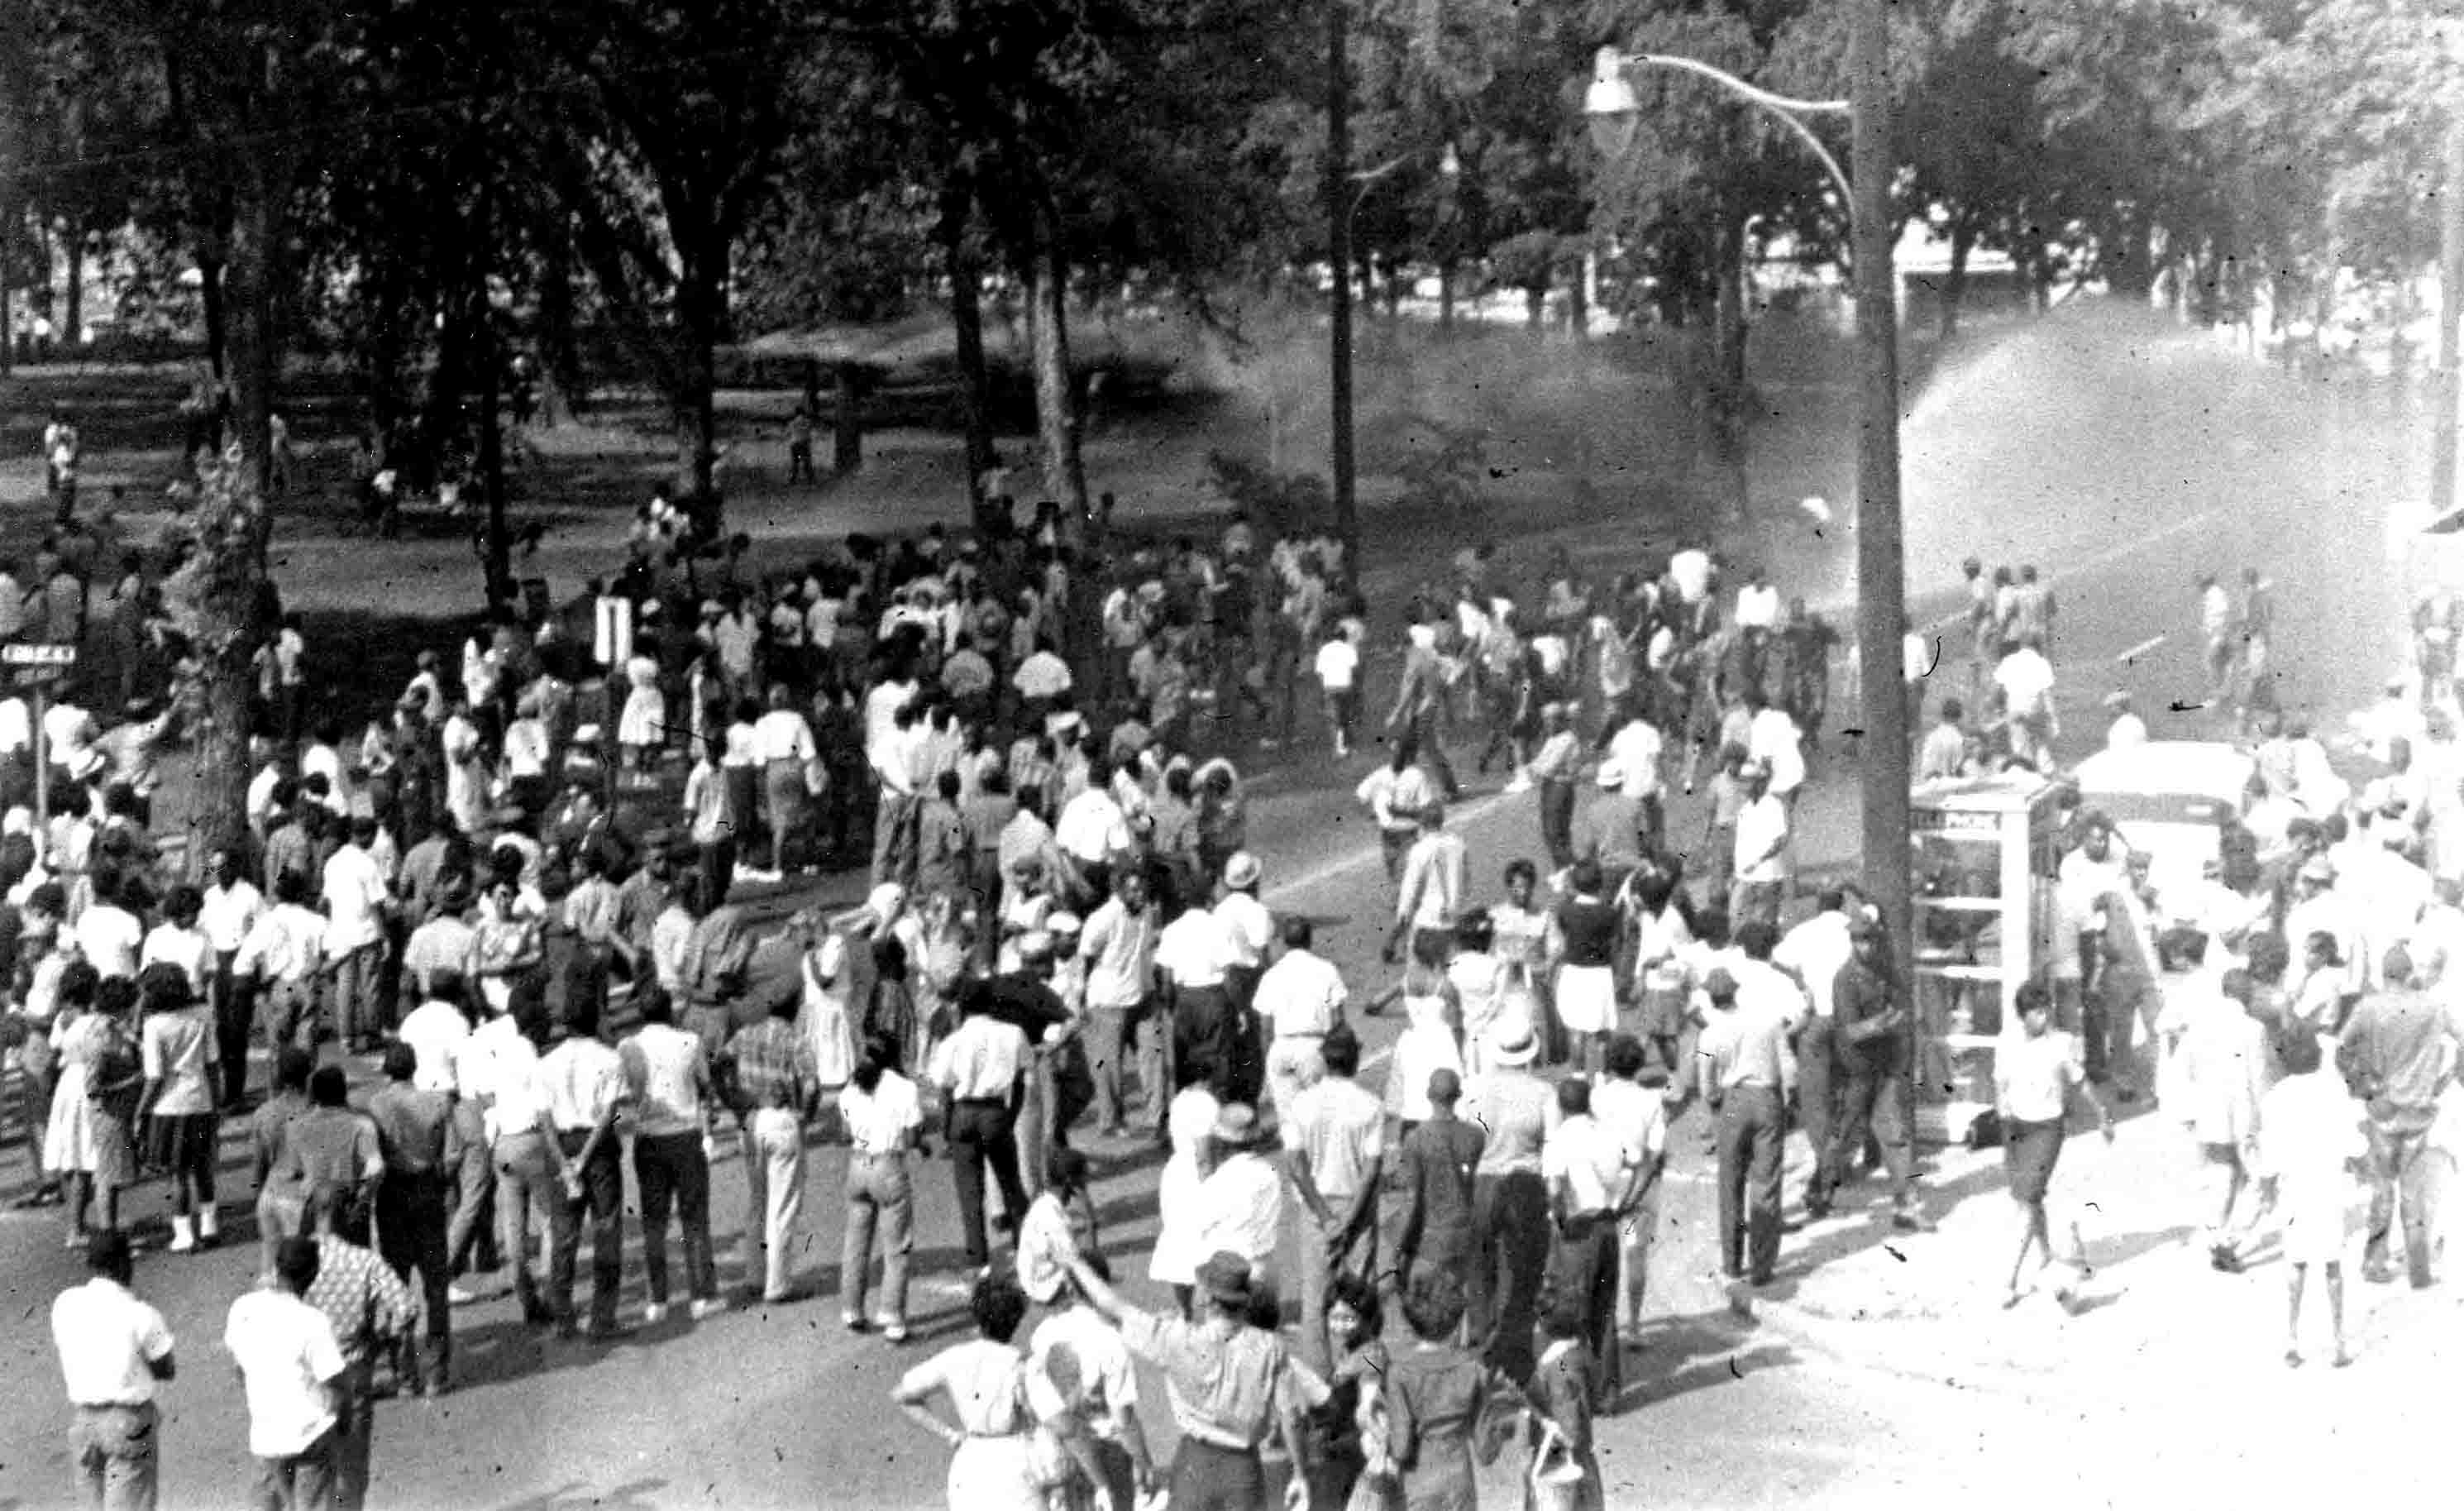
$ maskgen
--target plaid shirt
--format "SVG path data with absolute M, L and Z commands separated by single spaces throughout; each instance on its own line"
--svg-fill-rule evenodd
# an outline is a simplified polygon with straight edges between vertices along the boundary
M 411 1326 L 414 1303 L 407 1286 L 371 1250 L 354 1245 L 329 1233 L 319 1236 L 319 1268 L 303 1299 L 329 1318 L 345 1362 L 356 1364 L 370 1358 L 376 1344 L 402 1338 Z
M 811 1105 L 819 1090 L 818 1067 L 811 1042 L 798 1025 L 772 1016 L 737 1032 L 723 1053 L 723 1059 L 733 1066 L 737 1107 L 740 1112 L 767 1107 L 787 1108 L 801 1113 Z

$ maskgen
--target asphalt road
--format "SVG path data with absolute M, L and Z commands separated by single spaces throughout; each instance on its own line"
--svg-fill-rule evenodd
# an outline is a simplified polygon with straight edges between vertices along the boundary
M 1947 374 L 1909 424 L 1911 580 L 1920 621 L 1942 610 L 1959 555 L 2035 563 L 2053 575 L 2062 609 L 2056 649 L 2071 746 L 2096 739 L 2101 693 L 2131 685 L 2160 733 L 2200 734 L 2211 715 L 2161 711 L 2198 693 L 2193 574 L 2258 566 L 2277 581 L 2286 702 L 2331 710 L 2356 706 L 2387 666 L 2401 596 L 2381 525 L 2410 475 L 2399 404 L 2377 393 L 2304 388 L 2190 337 L 2079 322 L 2022 335 L 2015 349 Z M 811 1164 L 803 1302 L 641 1332 L 611 1346 L 543 1344 L 500 1300 L 456 1312 L 458 1389 L 438 1404 L 392 1403 L 379 1411 L 375 1504 L 401 1507 L 572 1508 L 939 1505 L 944 1459 L 887 1402 L 898 1371 L 965 1326 L 957 1291 L 918 1286 L 919 1339 L 903 1351 L 841 1331 L 836 1316 L 837 1154 L 819 1150 Z M 1733 1316 L 1705 1273 L 1708 1193 L 1699 1121 L 1680 1126 L 1655 1290 L 1663 1307 L 1626 1411 L 1601 1429 L 1613 1506 L 1945 1504 L 1991 1495 L 1998 1505 L 2153 1504 L 2178 1491 L 2314 1483 L 2362 1429 L 2273 1398 L 2249 1406 L 2158 1399 L 2130 1380 L 2095 1381 L 2060 1404 L 1909 1381 L 1800 1350 Z M 1364 998 L 1388 979 L 1374 958 L 1388 901 L 1368 821 L 1348 797 L 1368 758 L 1281 776 L 1253 804 L 1252 839 L 1268 860 L 1269 903 L 1319 919 L 1322 942 Z M 167 1391 L 165 1505 L 236 1504 L 250 1480 L 240 1403 L 216 1344 L 227 1305 L 248 1282 L 254 1248 L 244 1243 L 194 1258 L 145 1257 L 138 1279 L 180 1335 L 183 1378 Z M 62 1503 L 66 1486 L 47 1303 L 77 1273 L 54 1214 L 7 1214 L 0 1233 L 0 1510 Z M 1104 1237 L 1140 1295 L 1154 1212 L 1155 1165 L 1100 1148 Z M 1485 896 L 1507 858 L 1538 852 L 1532 799 L 1497 797 L 1492 775 L 1457 812 Z M 1802 816 L 1809 861 L 1852 864 L 1854 781 L 1836 754 L 1822 762 Z M 1782 588 L 1840 608 L 1846 542 L 1773 539 L 1768 551 Z M 934 1164 L 920 1178 L 918 1273 L 950 1276 L 958 1264 L 947 1166 Z M 721 1166 L 715 1201 L 724 1281 L 743 1203 L 734 1160 Z M 1376 1078 L 1397 1028 L 1391 1016 L 1363 1025 Z M 23 1168 L 13 1152 L 0 1160 L 0 1189 L 15 1189 Z M 1700 825 L 1699 808 L 1679 804 L 1673 833 Z

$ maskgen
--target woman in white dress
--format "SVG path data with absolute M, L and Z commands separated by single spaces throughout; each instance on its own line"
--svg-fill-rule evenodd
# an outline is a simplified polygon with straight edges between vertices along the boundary
M 666 743 L 668 722 L 665 698 L 659 679 L 659 664 L 655 656 L 655 643 L 647 637 L 638 638 L 634 653 L 626 662 L 625 673 L 629 689 L 619 718 L 618 740 L 626 769 L 639 774 L 652 770 L 652 753 Z
M 1475 909 L 1459 920 L 1456 930 L 1456 950 L 1445 968 L 1445 977 L 1458 1001 L 1466 1074 L 1480 1074 L 1479 1048 L 1496 1019 L 1506 1009 L 1510 967 L 1493 952 L 1496 931 L 1487 909 Z
M 58 1011 L 51 1033 L 58 1072 L 44 1142 L 43 1166 L 64 1183 L 70 1222 L 64 1241 L 71 1250 L 84 1246 L 90 1230 L 89 1217 L 99 1206 L 97 1228 L 105 1232 L 119 1228 L 119 1193 L 136 1181 L 133 1118 L 143 1087 L 142 1064 L 136 1041 L 108 1005 L 123 1011 L 134 1000 L 134 983 L 117 982 L 113 1004 L 103 1002 L 94 967 L 79 960 L 61 972 Z
M 892 1398 L 908 1417 L 949 1444 L 955 1450 L 945 1483 L 950 1511 L 1045 1511 L 1045 1473 L 1038 1463 L 1035 1416 L 1027 1398 L 1027 1359 L 1011 1342 L 1027 1310 L 1027 1299 L 1009 1276 L 996 1273 L 979 1280 L 970 1302 L 979 1337 L 946 1349 L 908 1371 L 893 1389 Z M 952 1421 L 932 1409 L 936 1398 L 947 1399 Z

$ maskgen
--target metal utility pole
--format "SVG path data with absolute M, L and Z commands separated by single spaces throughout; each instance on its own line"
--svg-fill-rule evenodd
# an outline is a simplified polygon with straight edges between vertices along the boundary
M 1895 166 L 1889 121 L 1888 0 L 1856 0 L 1851 56 L 1854 137 L 1852 158 L 1854 278 L 1858 345 L 1858 514 L 1859 632 L 1862 737 L 1858 756 L 1861 784 L 1863 888 L 1883 916 L 1893 960 L 1904 982 L 1913 963 L 1909 851 L 1910 731 L 1903 659 L 1906 622 L 1902 516 L 1894 250 L 1898 222 L 1891 204 Z
M 1360 545 L 1356 500 L 1354 455 L 1352 201 L 1347 0 L 1328 0 L 1328 44 L 1326 185 L 1331 286 L 1330 328 L 1331 470 L 1334 529 L 1355 582 L 1360 571 Z
M 2453 111 L 2445 146 L 2445 181 L 2440 192 L 2441 222 L 2440 311 L 2435 378 L 2432 388 L 2433 434 L 2429 513 L 2434 525 L 2445 522 L 2456 506 L 2458 446 L 2459 366 L 2464 366 L 2464 353 L 2459 353 L 2459 322 L 2464 322 L 2464 104 Z

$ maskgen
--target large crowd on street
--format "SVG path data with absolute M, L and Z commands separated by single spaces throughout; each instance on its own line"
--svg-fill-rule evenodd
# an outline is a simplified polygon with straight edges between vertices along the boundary
M 1799 885 L 1795 835 L 1825 724 L 1833 632 L 1762 575 L 1688 548 L 1608 581 L 1472 546 L 1403 606 L 1395 673 L 1370 680 L 1372 614 L 1340 543 L 1233 520 L 1219 534 L 1079 554 L 1053 505 L 1002 528 L 845 543 L 790 567 L 742 539 L 700 544 L 681 510 L 654 499 L 578 615 L 503 606 L 370 709 L 294 618 L 268 617 L 247 844 L 166 860 L 148 823 L 159 765 L 184 737 L 176 633 L 142 611 L 168 564 L 134 555 L 113 598 L 61 620 L 75 509 L 39 567 L 46 635 L 93 641 L 124 593 L 134 654 L 83 668 L 45 713 L 50 822 L 32 821 L 30 709 L 0 701 L 0 964 L 38 1189 L 95 1273 L 54 1309 L 81 1495 L 140 1507 L 181 1470 L 152 1432 L 175 1354 L 137 1277 L 237 1235 L 258 1248 L 261 1278 L 229 1312 L 264 1505 L 360 1505 L 385 1397 L 451 1389 L 454 1309 L 510 1291 L 528 1322 L 583 1347 L 636 1325 L 807 1300 L 801 1235 L 836 1226 L 844 1327 L 906 1345 L 918 1287 L 964 1296 L 978 1337 L 914 1362 L 894 1403 L 950 1447 L 951 1506 L 1122 1510 L 1167 1485 L 1173 1507 L 1469 1507 L 1482 1464 L 1511 1451 L 1534 1504 L 1601 1505 L 1595 1430 L 1632 1393 L 1671 1128 L 1700 1103 L 1717 1154 L 1717 1242 L 1727 1277 L 1751 1289 L 1782 1273 L 1785 1141 L 1806 1140 L 1805 1222 L 1856 1207 L 1862 1166 L 1879 1165 L 1890 1226 L 1927 1223 L 1911 1151 L 1920 1003 L 1878 917 L 1850 887 Z M 2431 1281 L 2422 1142 L 2454 1061 L 2453 983 L 2464 980 L 2464 767 L 2451 688 L 2409 683 L 2377 711 L 2374 776 L 2355 785 L 2260 696 L 2272 611 L 2255 577 L 2216 622 L 2218 687 L 2245 708 L 2259 790 L 2208 876 L 2162 892 L 2106 814 L 2066 805 L 2051 983 L 2023 991 L 1994 1071 L 2015 1216 L 2011 1298 L 2069 1293 L 2081 1258 L 2048 1194 L 2073 1102 L 2161 1101 L 2215 1173 L 2202 1235 L 2220 1269 L 2280 1242 L 2297 1295 L 2315 1263 L 2340 1325 L 2348 1155 L 2374 1176 L 2365 1266 Z M 1347 982 L 1304 918 L 1270 908 L 1236 756 L 1319 740 L 1360 778 L 1392 888 L 1381 982 Z M 2032 567 L 1988 581 L 1978 569 L 1968 696 L 1926 698 L 1923 778 L 2054 770 L 2053 594 Z M 1159 1148 L 1152 1307 L 1123 1298 L 1132 1250 L 1100 1230 L 1090 1182 Z M 1530 853 L 1477 855 L 1448 818 L 1465 763 L 1534 796 Z M 791 984 L 758 970 L 755 902 L 853 869 L 868 873 L 860 907 L 793 913 Z M 916 1187 L 941 1151 L 956 1186 L 963 1271 L 916 1277 Z M 746 1178 L 731 1263 L 721 1264 L 711 1168 L 734 1157 Z M 1364 1084 L 1359 1020 L 1392 1011 L 1402 1024 L 1380 1087 Z M 846 1148 L 844 1189 L 808 1208 L 806 1166 L 820 1144 Z M 627 1209 L 636 1211 L 646 1301 L 625 1315 Z M 158 1182 L 163 1227 L 133 1219 L 131 1194 Z M 250 1189 L 225 1195 L 231 1144 L 245 1144 Z M 1671 823 L 1672 802 L 1701 790 L 1705 827 Z M 1133 1359 L 1161 1370 L 1165 1400 L 1141 1399 Z

